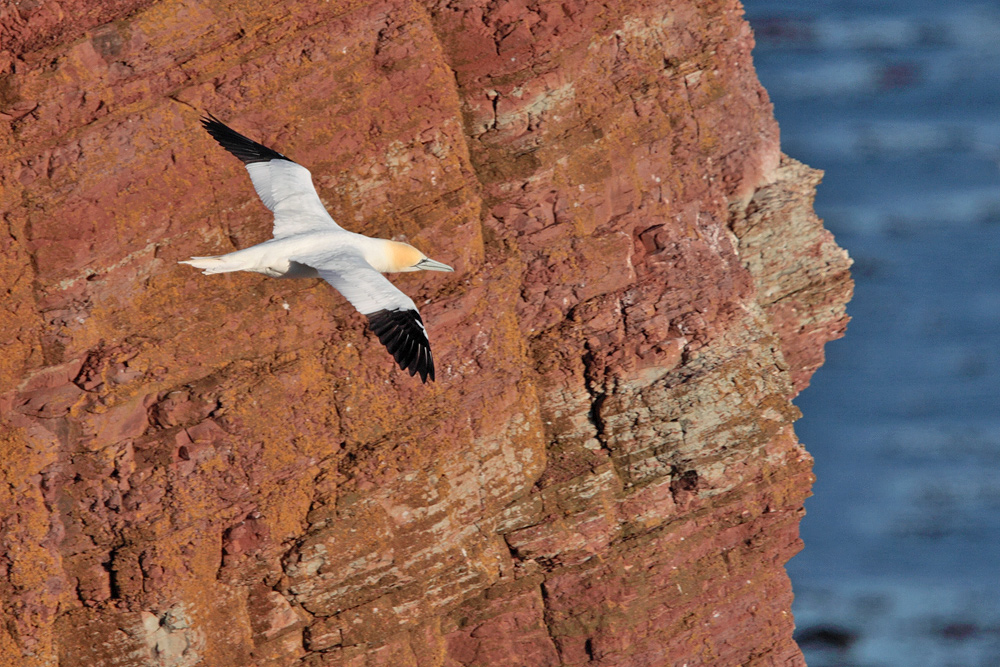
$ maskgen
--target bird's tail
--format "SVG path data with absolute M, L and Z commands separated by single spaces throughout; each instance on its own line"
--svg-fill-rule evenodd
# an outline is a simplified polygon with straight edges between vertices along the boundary
M 221 273 L 231 272 L 240 270 L 227 260 L 226 256 L 207 256 L 205 257 L 193 257 L 188 260 L 183 260 L 178 263 L 190 265 L 196 268 L 203 270 L 203 274 L 207 275 Z

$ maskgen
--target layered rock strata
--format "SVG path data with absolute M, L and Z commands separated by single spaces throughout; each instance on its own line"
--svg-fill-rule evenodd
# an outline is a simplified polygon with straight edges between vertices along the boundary
M 792 639 L 791 590 L 782 565 L 800 547 L 796 529 L 811 481 L 810 458 L 794 436 L 792 398 L 822 361 L 822 344 L 844 332 L 850 262 L 810 211 L 816 173 L 780 155 L 770 104 L 751 67 L 752 36 L 737 2 L 330 1 L 326 3 L 66 2 L 6 6 L 0 33 L 0 289 L 4 295 L 0 331 L 0 657 L 15 665 L 182 666 L 802 664 Z M 233 274 L 204 277 L 176 260 L 243 247 L 269 238 L 269 214 L 254 196 L 244 170 L 197 126 L 206 110 L 311 168 L 322 200 L 341 224 L 361 233 L 407 240 L 457 269 L 455 274 L 405 274 L 393 280 L 419 304 L 435 350 L 438 382 L 426 386 L 399 372 L 359 315 L 325 283 Z

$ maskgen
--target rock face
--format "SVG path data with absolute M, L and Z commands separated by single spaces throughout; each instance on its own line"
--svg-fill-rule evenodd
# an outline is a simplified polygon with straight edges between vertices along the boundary
M 810 458 L 794 437 L 792 398 L 822 361 L 822 345 L 845 330 L 850 262 L 810 211 L 817 173 L 780 155 L 777 126 L 751 65 L 752 36 L 736 0 L 561 2 L 486 0 L 295 3 L 63 2 L 13 4 L 0 11 L 0 287 L 4 295 L 0 325 L 0 653 L 4 664 L 125 666 L 558 665 L 801 665 L 792 636 L 791 590 L 782 565 L 799 547 L 797 526 L 811 481 Z M 197 125 L 205 110 L 311 168 L 320 194 L 338 222 L 361 233 L 407 240 L 457 269 L 455 274 L 404 274 L 393 280 L 420 305 L 437 359 L 438 382 L 426 386 L 401 373 L 352 307 L 320 281 L 275 281 L 256 275 L 203 276 L 176 260 L 244 247 L 269 237 L 269 218 L 240 166 Z

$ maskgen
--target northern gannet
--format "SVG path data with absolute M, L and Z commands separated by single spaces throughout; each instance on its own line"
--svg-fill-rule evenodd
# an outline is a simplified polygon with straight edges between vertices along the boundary
M 245 164 L 257 194 L 274 216 L 272 240 L 220 256 L 196 257 L 180 262 L 203 270 L 204 274 L 250 271 L 276 278 L 322 278 L 342 294 L 356 309 L 367 317 L 369 326 L 402 369 L 412 375 L 419 373 L 422 381 L 434 380 L 434 367 L 426 330 L 414 302 L 385 278 L 382 273 L 424 270 L 453 271 L 452 267 L 431 259 L 409 244 L 370 237 L 347 231 L 335 223 L 318 196 L 308 170 L 279 153 L 236 132 L 210 114 L 200 120 L 205 129 L 218 143 Z

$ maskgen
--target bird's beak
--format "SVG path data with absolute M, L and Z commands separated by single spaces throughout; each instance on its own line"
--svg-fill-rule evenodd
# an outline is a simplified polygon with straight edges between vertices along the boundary
M 415 269 L 449 272 L 454 272 L 453 268 L 447 265 L 428 258 L 424 258 L 415 265 Z

